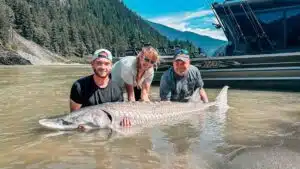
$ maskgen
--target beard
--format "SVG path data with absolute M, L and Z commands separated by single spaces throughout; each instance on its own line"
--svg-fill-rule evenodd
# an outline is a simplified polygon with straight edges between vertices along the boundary
M 176 73 L 177 74 L 180 76 L 184 76 L 187 72 L 187 69 L 178 69 L 175 71 Z
M 99 78 L 104 78 L 108 77 L 109 74 L 110 73 L 102 69 L 93 69 L 96 76 L 101 77 Z

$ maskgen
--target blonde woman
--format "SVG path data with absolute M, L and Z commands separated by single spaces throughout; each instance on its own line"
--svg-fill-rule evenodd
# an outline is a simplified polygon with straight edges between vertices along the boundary
M 146 101 L 150 101 L 149 97 L 150 87 L 153 80 L 154 74 L 154 67 L 158 64 L 159 58 L 158 51 L 151 46 L 146 46 L 148 47 L 143 47 L 137 56 L 127 56 L 116 62 L 113 66 L 111 74 L 112 76 L 112 80 L 118 83 L 120 86 L 125 88 L 128 96 L 128 101 L 139 101 L 137 100 Z

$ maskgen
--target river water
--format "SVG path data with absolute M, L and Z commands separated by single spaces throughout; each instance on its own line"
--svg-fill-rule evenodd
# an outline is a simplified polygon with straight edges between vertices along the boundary
M 98 168 L 104 169 L 109 168 L 123 169 L 152 168 L 225 168 L 223 157 L 242 147 L 280 146 L 300 152 L 300 123 L 300 93 L 239 90 L 229 89 L 228 102 L 231 108 L 225 114 L 208 114 L 205 119 L 200 117 L 190 122 L 186 122 L 172 126 L 158 127 L 146 130 L 141 134 L 128 138 L 112 139 L 110 131 L 100 131 L 88 133 L 77 132 L 69 134 L 54 133 L 40 128 L 37 121 L 41 118 L 62 114 L 69 112 L 69 94 L 71 85 L 75 80 L 92 72 L 89 65 L 54 65 L 52 66 L 0 66 L 0 168 L 81 168 L 79 169 Z M 211 101 L 221 89 L 206 89 Z M 158 98 L 158 86 L 153 86 L 151 96 L 154 100 Z

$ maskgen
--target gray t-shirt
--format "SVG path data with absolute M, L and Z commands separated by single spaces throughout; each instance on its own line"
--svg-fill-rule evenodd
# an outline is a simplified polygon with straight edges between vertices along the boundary
M 160 96 L 161 100 L 181 101 L 182 102 L 187 101 L 189 98 L 198 87 L 203 88 L 204 84 L 203 80 L 202 79 L 201 74 L 197 67 L 190 65 L 190 67 L 186 76 L 182 77 L 178 76 L 174 71 L 173 67 L 171 67 L 166 71 L 163 74 L 161 78 L 160 85 Z

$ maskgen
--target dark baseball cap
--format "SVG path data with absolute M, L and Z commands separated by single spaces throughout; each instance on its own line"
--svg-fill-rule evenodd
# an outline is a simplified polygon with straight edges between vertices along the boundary
M 181 60 L 185 62 L 190 60 L 190 57 L 187 50 L 181 49 L 177 50 L 175 53 L 174 60 L 176 61 L 177 60 Z

